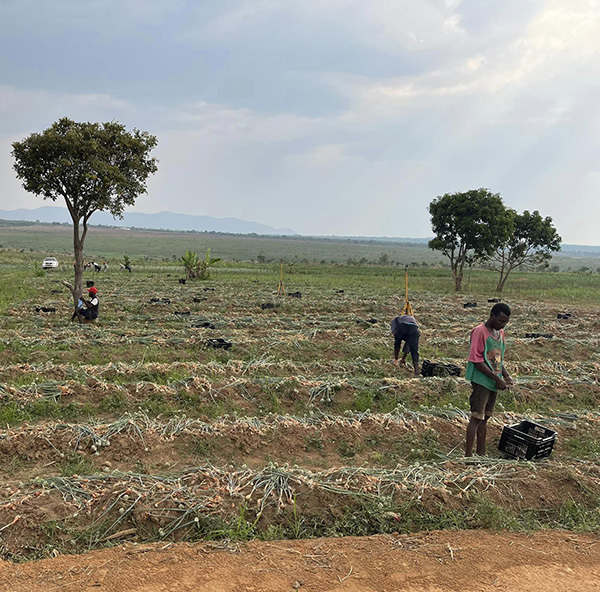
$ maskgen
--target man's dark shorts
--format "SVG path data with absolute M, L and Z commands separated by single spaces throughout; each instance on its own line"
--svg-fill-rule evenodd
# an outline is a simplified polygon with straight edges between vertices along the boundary
M 493 415 L 495 405 L 497 396 L 497 391 L 493 391 L 479 384 L 472 382 L 472 393 L 470 399 L 470 403 L 471 417 L 473 418 L 482 420 Z

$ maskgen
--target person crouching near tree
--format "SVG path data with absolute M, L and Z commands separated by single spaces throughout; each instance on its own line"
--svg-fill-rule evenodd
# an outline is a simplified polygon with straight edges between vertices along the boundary
M 98 292 L 97 288 L 92 286 L 88 289 L 89 301 L 82 297 L 81 299 L 86 307 L 82 309 L 78 308 L 75 310 L 75 314 L 80 323 L 85 319 L 90 320 L 98 318 L 99 310 L 99 305 Z
M 486 446 L 487 422 L 493 413 L 498 390 L 505 390 L 514 384 L 503 363 L 505 347 L 504 328 L 509 321 L 511 312 L 509 306 L 504 303 L 497 303 L 492 307 L 489 319 L 475 328 L 471 333 L 469 354 L 465 378 L 471 381 L 472 387 L 472 393 L 470 399 L 471 418 L 467 428 L 466 439 L 465 456 L 472 456 L 475 439 L 477 439 L 476 451 L 478 455 L 484 455 Z

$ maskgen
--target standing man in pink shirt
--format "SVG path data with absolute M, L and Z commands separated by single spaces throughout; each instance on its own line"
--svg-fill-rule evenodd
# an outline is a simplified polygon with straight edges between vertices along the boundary
M 465 377 L 472 385 L 472 393 L 470 399 L 471 418 L 467 428 L 466 439 L 465 456 L 472 456 L 474 442 L 477 437 L 476 453 L 483 456 L 485 452 L 488 419 L 493 413 L 498 390 L 505 390 L 514 384 L 512 379 L 504 366 L 503 361 L 505 350 L 504 328 L 509 321 L 511 312 L 509 306 L 504 303 L 497 303 L 492 307 L 489 319 L 475 328 L 471 334 L 469 355 Z

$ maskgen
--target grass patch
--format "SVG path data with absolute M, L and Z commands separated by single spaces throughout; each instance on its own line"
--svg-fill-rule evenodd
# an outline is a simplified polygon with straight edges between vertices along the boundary
M 570 456 L 580 459 L 597 459 L 600 454 L 600 440 L 597 435 L 595 435 L 584 433 L 566 439 L 564 445 Z
M 404 459 L 407 462 L 414 462 L 418 461 L 431 462 L 440 459 L 443 455 L 438 443 L 438 432 L 429 428 L 416 434 L 408 434 L 395 443 L 392 450 L 400 459 Z
M 73 451 L 71 451 L 65 455 L 60 464 L 60 474 L 64 477 L 70 477 L 74 475 L 89 475 L 98 472 L 91 461 L 86 456 Z
M 217 448 L 216 443 L 212 440 L 204 438 L 194 437 L 189 443 L 187 447 L 187 451 L 191 454 L 198 457 L 203 458 L 208 458 L 214 453 Z

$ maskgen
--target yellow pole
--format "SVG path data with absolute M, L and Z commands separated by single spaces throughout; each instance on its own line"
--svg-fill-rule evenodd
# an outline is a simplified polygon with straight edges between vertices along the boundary
M 413 315 L 412 307 L 408 299 L 408 265 L 405 265 L 405 305 L 403 310 L 403 314 L 408 315 Z
M 283 283 L 283 261 L 281 261 L 280 266 L 280 279 L 278 288 L 277 295 L 281 295 L 281 294 L 285 295 L 285 289 Z

